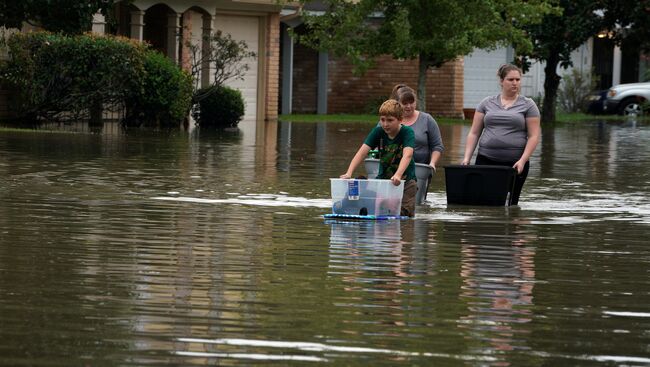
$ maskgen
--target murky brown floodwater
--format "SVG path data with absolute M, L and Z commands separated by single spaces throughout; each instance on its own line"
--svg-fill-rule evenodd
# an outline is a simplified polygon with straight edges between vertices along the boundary
M 269 126 L 267 133 L 213 134 L 193 132 L 123 132 L 109 125 L 102 134 L 0 132 L 0 366 L 278 365 L 389 366 L 593 366 L 650 364 L 650 123 L 629 121 L 576 123 L 544 129 L 543 142 L 535 154 L 519 208 L 446 207 L 443 169 L 438 171 L 425 206 L 418 207 L 416 219 L 399 222 L 328 222 L 320 216 L 330 211 L 329 178 L 341 175 L 371 124 L 281 123 Z M 442 125 L 446 151 L 443 164 L 459 163 L 468 125 Z

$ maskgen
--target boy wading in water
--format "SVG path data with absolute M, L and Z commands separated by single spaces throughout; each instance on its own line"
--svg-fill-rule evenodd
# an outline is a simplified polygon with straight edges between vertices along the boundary
M 389 179 L 394 185 L 399 186 L 401 179 L 405 181 L 400 215 L 412 217 L 415 215 L 415 200 L 417 189 L 415 170 L 415 164 L 413 157 L 415 138 L 413 129 L 401 124 L 403 113 L 402 107 L 398 101 L 390 99 L 384 102 L 379 109 L 380 125 L 373 128 L 351 161 L 346 173 L 339 177 L 343 179 L 350 179 L 357 167 L 361 164 L 372 149 L 378 149 L 379 157 L 379 170 L 377 179 Z

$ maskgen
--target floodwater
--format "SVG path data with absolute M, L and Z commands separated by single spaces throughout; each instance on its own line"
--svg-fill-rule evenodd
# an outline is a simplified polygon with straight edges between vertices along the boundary
M 436 174 L 425 205 L 418 207 L 416 218 L 404 221 L 370 222 L 325 221 L 321 215 L 330 212 L 329 179 L 341 174 L 372 124 L 324 123 L 272 123 L 254 133 L 245 123 L 239 133 L 124 131 L 109 125 L 99 133 L 67 126 L 60 133 L 0 131 L 0 366 L 144 366 L 149 365 L 218 366 L 573 366 L 650 365 L 650 123 L 641 121 L 587 122 L 545 127 L 518 207 L 447 206 L 443 168 Z M 468 125 L 441 125 L 446 151 L 441 165 L 459 163 Z

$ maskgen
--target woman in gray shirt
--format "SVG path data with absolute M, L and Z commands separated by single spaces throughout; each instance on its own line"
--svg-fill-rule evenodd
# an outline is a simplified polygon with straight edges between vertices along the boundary
M 415 136 L 415 143 L 414 158 L 415 162 L 430 165 L 435 171 L 437 163 L 440 158 L 444 148 L 439 128 L 433 117 L 428 113 L 416 110 L 416 97 L 413 89 L 404 85 L 400 85 L 400 89 L 394 90 L 393 96 L 402 106 L 404 111 L 402 124 L 410 127 L 414 130 Z
M 479 147 L 475 164 L 480 165 L 503 165 L 510 166 L 516 169 L 515 187 L 511 196 L 511 204 L 516 205 L 529 170 L 529 159 L 538 144 L 540 137 L 540 115 L 539 110 L 533 100 L 520 95 L 521 79 L 522 71 L 516 65 L 506 64 L 500 67 L 497 74 L 500 80 L 501 94 L 485 98 L 478 106 L 474 115 L 471 129 L 467 137 L 464 157 L 461 164 L 468 165 L 478 142 Z

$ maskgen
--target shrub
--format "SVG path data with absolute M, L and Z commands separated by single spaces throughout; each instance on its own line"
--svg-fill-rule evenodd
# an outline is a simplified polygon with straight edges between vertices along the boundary
M 145 53 L 144 64 L 144 71 L 142 79 L 142 88 L 134 89 L 134 92 L 126 100 L 127 110 L 126 125 L 150 124 L 169 125 L 177 124 L 182 120 L 187 117 L 191 108 L 193 89 L 191 76 L 180 68 L 167 57 L 156 51 L 149 50 Z
M 573 69 L 570 74 L 564 74 L 562 78 L 562 84 L 558 92 L 558 99 L 560 106 L 564 112 L 582 112 L 586 111 L 587 103 L 587 98 L 592 91 L 596 88 L 599 79 L 591 73 L 582 73 L 576 69 Z
M 542 110 L 542 108 L 544 97 L 541 93 L 540 94 L 539 92 L 537 96 L 529 97 L 533 100 L 540 111 Z
M 135 90 L 141 90 L 144 71 L 144 55 L 148 46 L 125 38 L 92 34 L 70 37 L 43 32 L 17 33 L 9 37 L 7 44 L 9 59 L 1 66 L 0 81 L 14 91 L 11 100 L 13 110 L 19 119 L 28 120 L 45 119 L 49 120 L 76 119 L 88 117 L 89 110 L 94 106 L 105 104 L 119 104 Z
M 383 102 L 389 99 L 391 97 L 382 95 L 383 96 L 372 97 L 367 100 L 365 104 L 363 109 L 363 113 L 368 114 L 374 115 L 378 115 L 379 111 L 379 108 Z
M 200 90 L 196 93 L 204 97 L 195 105 L 195 109 L 193 112 L 193 116 L 199 126 L 204 127 L 223 128 L 236 127 L 244 114 L 244 101 L 240 91 L 224 86 L 212 87 Z

